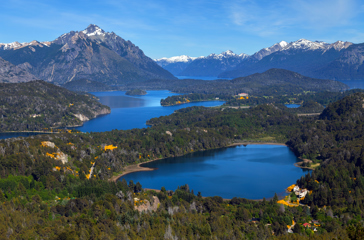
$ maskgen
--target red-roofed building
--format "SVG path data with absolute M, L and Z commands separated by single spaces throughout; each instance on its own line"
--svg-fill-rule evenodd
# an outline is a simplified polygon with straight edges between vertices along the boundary
M 304 223 L 303 226 L 306 227 L 310 227 L 312 226 L 308 223 Z

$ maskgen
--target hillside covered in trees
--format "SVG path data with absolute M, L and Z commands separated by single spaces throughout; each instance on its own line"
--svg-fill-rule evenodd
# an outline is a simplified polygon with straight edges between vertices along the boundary
M 83 122 L 96 117 L 102 114 L 106 114 L 110 113 L 110 108 L 99 103 L 95 97 L 89 94 L 78 94 L 68 90 L 43 81 L 32 81 L 24 83 L 4 83 L 0 84 L 0 132 L 11 131 L 44 131 L 44 129 L 61 127 L 82 125 Z
M 239 239 L 334 239 L 359 239 L 363 237 L 364 172 L 363 155 L 364 93 L 355 93 L 328 105 L 319 117 L 301 117 L 273 104 L 263 104 L 247 109 L 224 109 L 197 107 L 182 109 L 171 115 L 152 119 L 148 122 L 152 127 L 144 129 L 120 130 L 98 133 L 66 133 L 0 140 L 0 218 L 0 234 L 10 239 L 29 238 L 70 239 Z M 113 182 L 107 180 L 124 170 L 126 166 L 158 158 L 184 155 L 189 152 L 224 147 L 237 142 L 262 141 L 268 137 L 274 142 L 287 143 L 297 156 L 322 164 L 315 171 L 296 181 L 298 185 L 311 191 L 298 207 L 290 207 L 279 204 L 276 196 L 269 200 L 255 201 L 238 198 L 225 201 L 220 197 L 202 198 L 198 189 L 191 189 L 186 185 L 174 191 L 144 191 L 139 183 L 121 181 Z M 287 225 L 294 233 L 287 233 Z

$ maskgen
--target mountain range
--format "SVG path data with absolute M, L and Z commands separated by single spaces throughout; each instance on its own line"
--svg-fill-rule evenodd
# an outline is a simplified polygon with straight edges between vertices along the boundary
M 364 68 L 363 64 L 364 58 L 364 44 L 354 44 L 350 42 L 337 41 L 331 44 L 318 41 L 313 42 L 305 39 L 301 39 L 288 43 L 284 41 L 275 44 L 270 47 L 262 49 L 252 55 L 242 54 L 238 55 L 229 50 L 218 55 L 212 54 L 206 57 L 191 58 L 187 56 L 183 57 L 191 59 L 179 72 L 170 71 L 177 76 L 210 76 L 222 78 L 233 78 L 251 75 L 251 74 L 264 72 L 272 68 L 279 68 L 297 72 L 309 77 L 331 79 L 337 80 L 364 79 Z M 179 57 L 155 59 L 158 64 L 164 68 L 169 70 L 174 68 L 174 66 L 182 62 Z
M 121 85 L 127 83 L 157 78 L 160 79 L 176 79 L 173 75 L 158 65 L 150 58 L 145 55 L 142 50 L 129 41 L 125 40 L 113 32 L 106 32 L 97 26 L 92 24 L 82 31 L 73 31 L 64 34 L 52 41 L 48 42 L 42 42 L 34 41 L 27 43 L 14 42 L 9 44 L 0 44 L 0 57 L 13 65 L 11 72 L 17 73 L 21 70 L 30 76 L 60 85 L 78 79 L 87 79 L 104 83 L 110 85 Z M 7 82 L 12 81 L 4 78 L 0 81 Z M 29 77 L 21 81 L 28 81 Z

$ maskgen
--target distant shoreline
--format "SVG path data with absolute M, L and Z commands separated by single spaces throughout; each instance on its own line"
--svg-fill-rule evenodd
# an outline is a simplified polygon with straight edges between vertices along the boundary
M 50 132 L 46 131 L 48 132 L 42 131 L 8 131 L 4 132 L 0 132 L 1 133 L 46 133 L 44 134 L 53 133 L 60 133 L 58 132 Z

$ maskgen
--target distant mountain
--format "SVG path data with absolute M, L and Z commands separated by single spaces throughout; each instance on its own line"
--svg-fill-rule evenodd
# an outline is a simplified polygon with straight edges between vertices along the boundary
M 234 68 L 246 59 L 249 55 L 243 53 L 238 55 L 229 50 L 218 55 L 212 54 L 206 57 L 196 59 L 183 70 L 180 74 L 182 76 L 216 76 L 225 71 L 228 71 Z
M 187 76 L 206 76 L 224 78 L 235 78 L 250 75 L 256 73 L 261 73 L 273 68 L 278 68 L 293 71 L 311 77 L 316 78 L 341 80 L 358 79 L 364 79 L 364 69 L 363 65 L 364 57 L 364 45 L 348 42 L 338 41 L 332 44 L 319 41 L 311 41 L 304 39 L 300 39 L 289 43 L 282 41 L 267 48 L 264 48 L 250 56 L 243 54 L 237 55 L 228 50 L 220 55 L 212 54 L 206 57 L 192 58 L 185 56 L 169 58 L 164 58 L 155 60 L 159 65 L 166 69 L 171 70 L 174 75 Z
M 155 59 L 154 60 L 157 64 L 170 72 L 174 75 L 177 76 L 179 76 L 182 71 L 193 61 L 198 58 L 196 57 L 191 57 L 184 55 L 180 55 L 182 56 L 177 56 L 169 58 L 165 58 Z
M 155 61 L 161 66 L 172 73 L 176 76 L 216 76 L 221 73 L 235 67 L 250 55 L 243 54 L 238 55 L 229 50 L 218 54 L 211 54 L 206 57 L 202 57 L 194 58 L 184 55 L 170 58 L 166 58 L 156 59 Z
M 97 26 L 91 24 L 85 30 L 78 32 L 71 31 L 62 35 L 53 41 L 41 43 L 35 41 L 21 44 L 16 42 L 9 44 L 0 44 L 0 57 L 30 72 L 38 78 L 57 84 L 63 84 L 73 80 L 85 78 L 95 81 L 102 82 L 108 85 L 118 85 L 138 81 L 143 81 L 154 78 L 163 79 L 175 79 L 173 75 L 159 66 L 151 59 L 144 55 L 143 51 L 141 50 L 131 42 L 123 39 L 114 33 L 106 32 Z
M 364 44 L 352 44 L 341 53 L 340 56 L 333 61 L 323 67 L 317 68 L 308 73 L 309 75 L 314 76 L 321 78 L 325 78 L 343 80 L 364 80 L 364 63 L 363 65 L 364 57 Z
M 5 59 L 0 58 L 0 82 L 14 83 L 19 82 L 25 82 L 33 80 L 37 80 L 35 79 L 37 78 L 27 71 L 10 63 L 10 62 L 3 60 Z
M 301 39 L 292 43 L 281 42 L 275 51 L 266 51 L 266 53 L 261 55 L 259 53 L 266 50 L 263 49 L 252 56 L 248 59 L 237 66 L 232 70 L 219 74 L 219 77 L 224 78 L 230 78 L 246 76 L 256 73 L 261 73 L 272 68 L 279 68 L 294 71 L 307 76 L 316 78 L 343 79 L 333 74 L 328 74 L 332 69 L 332 67 L 328 67 L 331 63 L 340 58 L 353 44 L 349 42 L 338 41 L 332 44 L 330 44 L 323 42 L 313 42 L 305 39 Z M 344 79 L 353 79 L 345 73 Z M 350 67 L 351 63 L 344 67 Z

